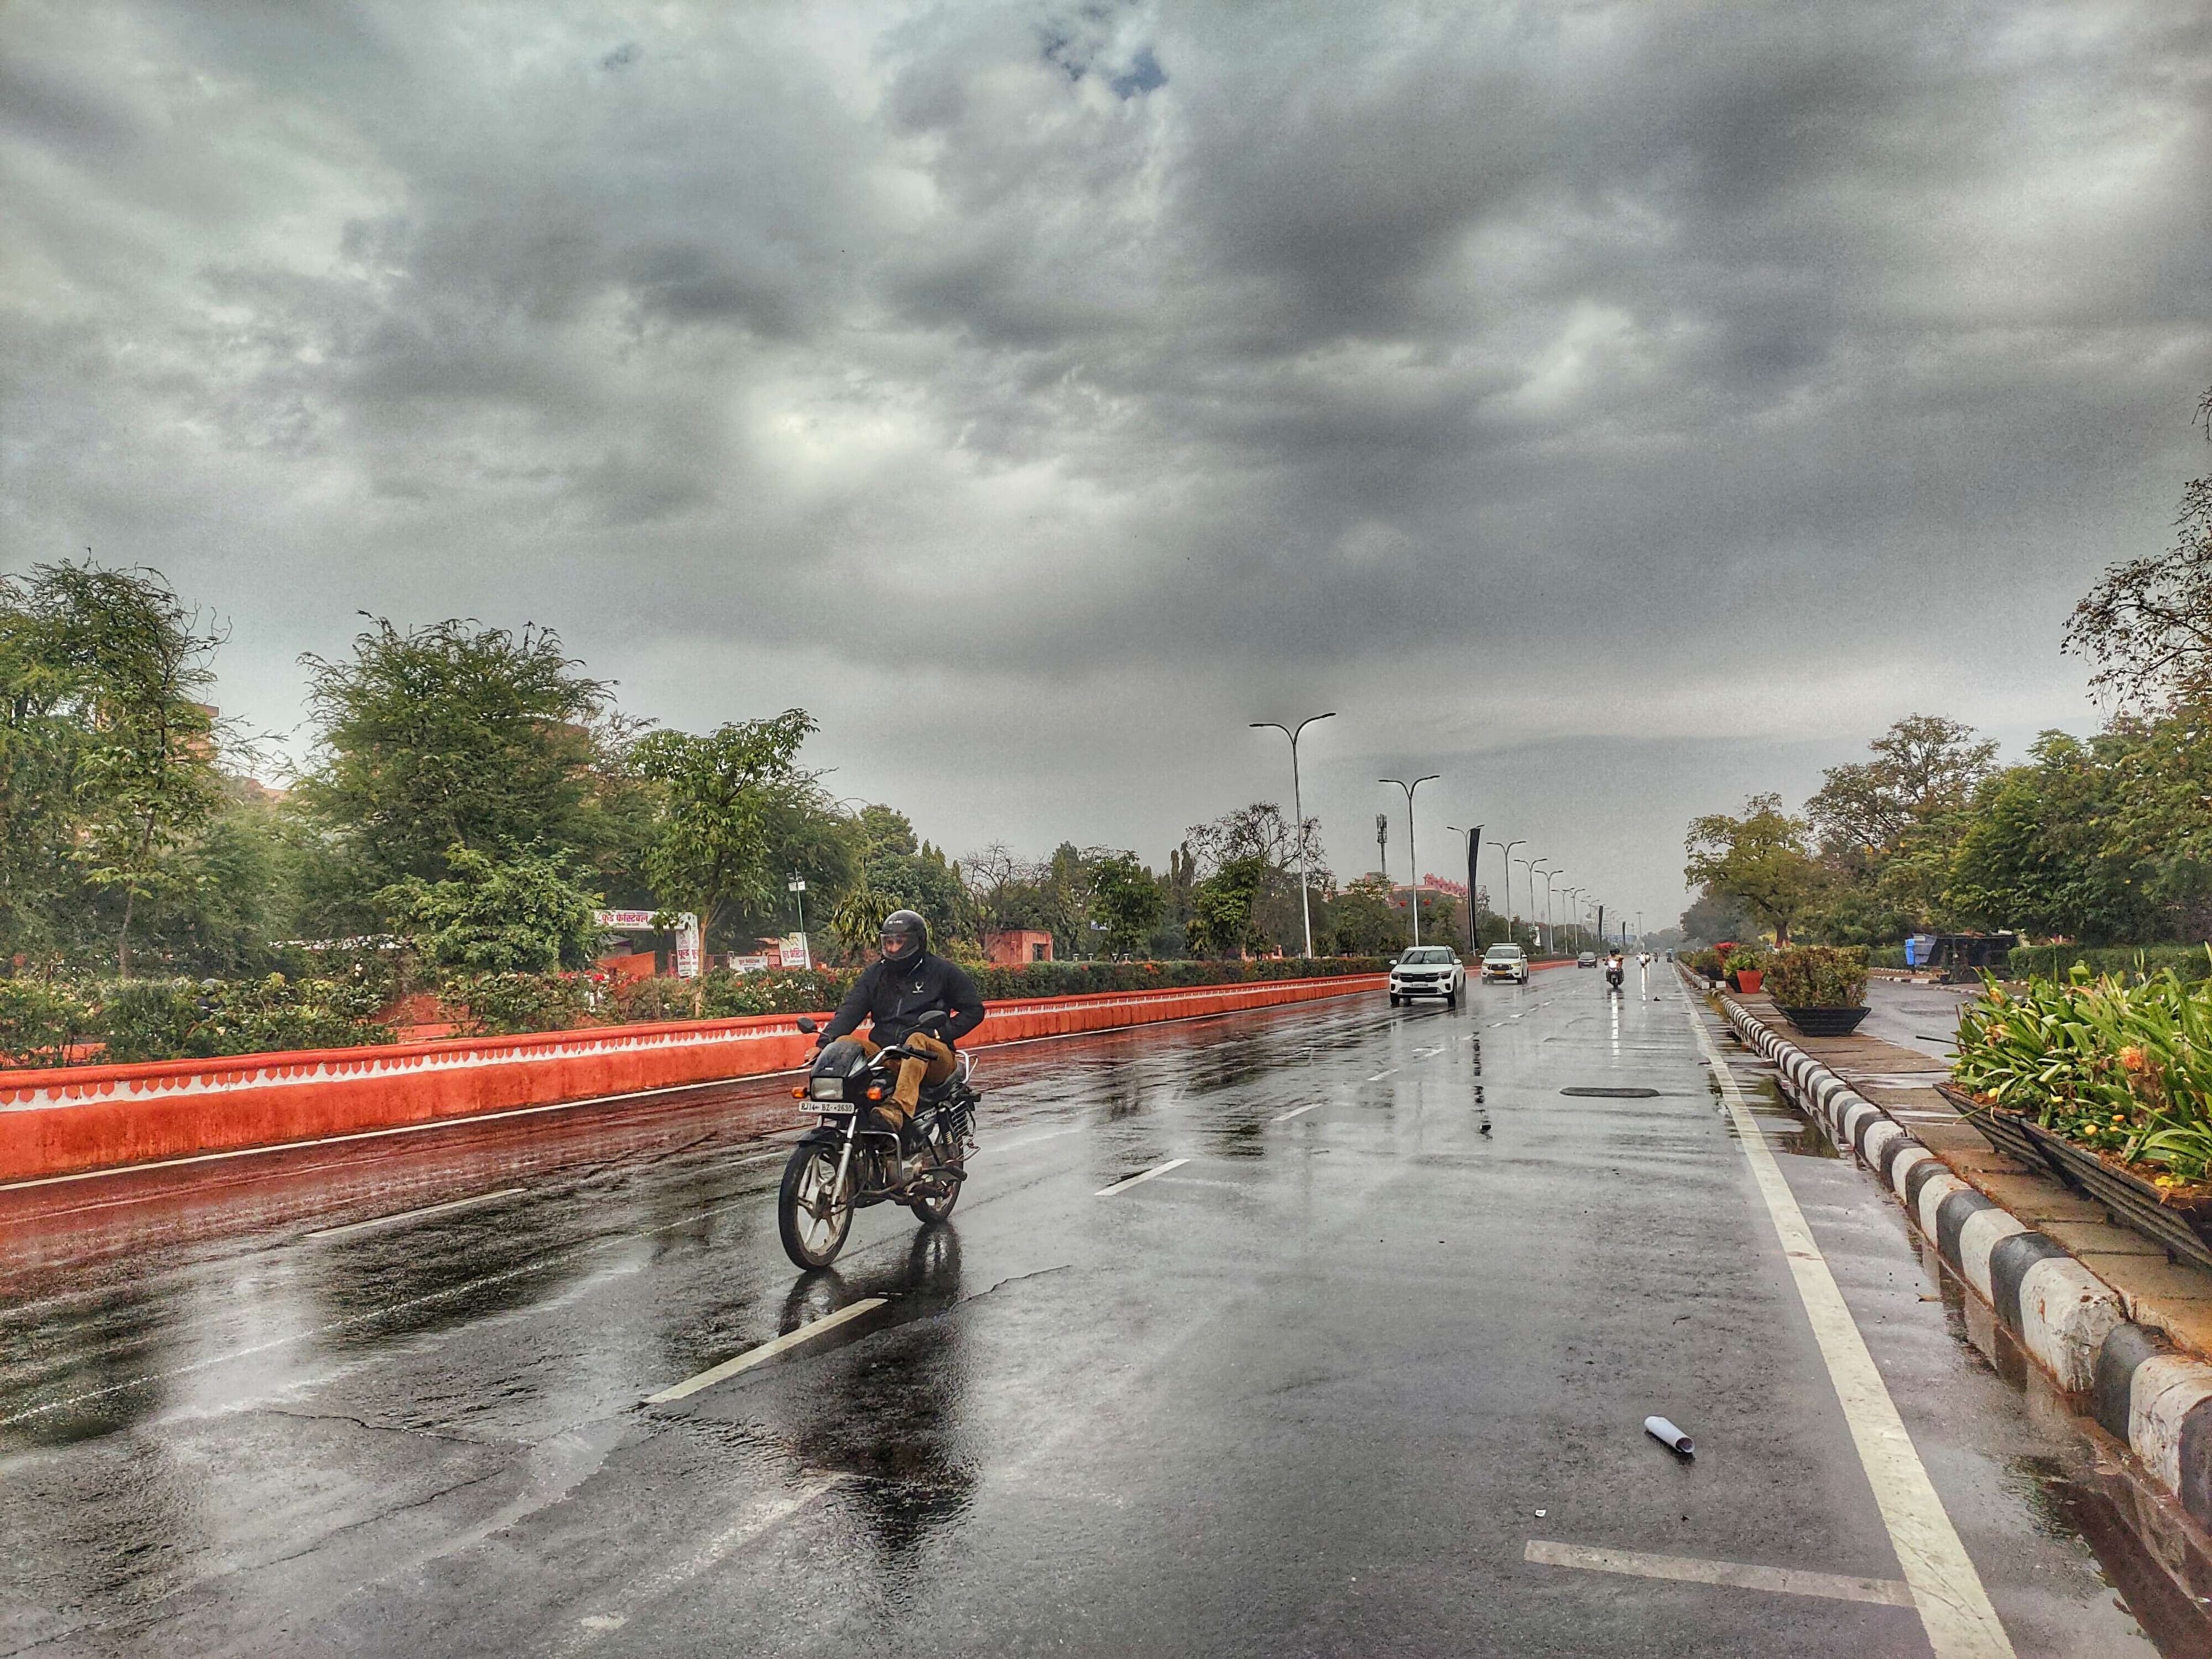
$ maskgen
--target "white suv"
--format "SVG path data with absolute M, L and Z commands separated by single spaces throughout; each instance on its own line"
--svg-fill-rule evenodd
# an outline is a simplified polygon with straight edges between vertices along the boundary
M 1441 997 L 1449 1005 L 1456 1005 L 1464 982 L 1464 969 L 1455 950 L 1443 946 L 1421 946 L 1406 950 L 1390 968 L 1389 985 L 1391 1003 L 1395 1007 L 1419 996 Z
M 1486 953 L 1480 968 L 1483 981 L 1508 980 L 1524 985 L 1528 981 L 1529 968 L 1525 951 L 1518 945 L 1501 944 L 1491 947 Z

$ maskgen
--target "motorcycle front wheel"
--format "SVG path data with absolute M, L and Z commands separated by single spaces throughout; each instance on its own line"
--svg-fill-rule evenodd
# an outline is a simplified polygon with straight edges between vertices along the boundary
M 850 1191 L 836 1191 L 840 1148 L 831 1145 L 804 1145 L 794 1150 L 783 1175 L 778 1201 L 779 1232 L 787 1255 L 800 1268 L 815 1269 L 827 1267 L 836 1259 L 849 1231 L 853 1213 Z

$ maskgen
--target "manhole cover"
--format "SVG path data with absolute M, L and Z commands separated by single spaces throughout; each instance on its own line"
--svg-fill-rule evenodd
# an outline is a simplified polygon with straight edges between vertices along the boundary
M 1640 1098 L 1658 1097 L 1661 1092 L 1656 1089 L 1635 1087 L 1566 1087 L 1560 1091 L 1562 1095 L 1572 1097 L 1614 1098 Z

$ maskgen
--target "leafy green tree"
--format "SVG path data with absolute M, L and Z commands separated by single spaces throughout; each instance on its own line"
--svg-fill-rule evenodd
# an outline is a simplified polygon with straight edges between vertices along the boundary
M 378 617 L 340 660 L 307 655 L 309 708 L 320 725 L 317 757 L 295 793 L 326 831 L 325 849 L 346 867 L 327 887 L 360 903 L 408 878 L 433 882 L 452 872 L 451 848 L 495 854 L 535 846 L 571 854 L 587 851 L 601 833 L 592 775 L 601 749 L 596 725 L 609 710 L 609 687 L 581 672 L 553 630 L 529 626 L 520 633 L 454 618 L 404 631 Z
M 864 960 L 876 946 L 884 920 L 902 906 L 896 896 L 879 891 L 864 880 L 845 891 L 830 915 L 828 927 L 848 962 Z
M 1199 954 L 1217 957 L 1240 956 L 1265 945 L 1254 913 L 1267 888 L 1270 870 L 1265 856 L 1256 853 L 1231 859 L 1193 889 L 1193 915 L 1187 929 L 1192 949 Z
M 436 968 L 474 974 L 529 974 L 589 966 L 600 935 L 592 918 L 600 896 L 575 884 L 562 856 L 524 850 L 492 854 L 458 844 L 447 849 L 445 863 L 453 875 L 434 883 L 410 875 L 376 895 L 376 902 L 410 936 L 419 956 Z
M 668 731 L 648 733 L 635 744 L 632 759 L 640 774 L 661 787 L 666 802 L 657 839 L 645 856 L 645 871 L 663 907 L 696 913 L 710 939 L 720 932 L 726 919 L 744 907 L 772 906 L 784 886 L 785 868 L 775 859 L 777 830 L 813 792 L 814 779 L 796 769 L 797 753 L 817 726 L 804 710 L 793 709 L 768 720 L 726 724 L 703 737 Z
M 1778 793 L 1750 796 L 1741 817 L 1714 813 L 1692 820 L 1686 839 L 1686 879 L 1713 892 L 1741 898 L 1763 923 L 1775 930 L 1778 944 L 1787 944 L 1791 921 L 1814 902 L 1822 885 L 1821 872 L 1804 846 L 1810 828 L 1805 820 L 1784 813 Z
M 1335 954 L 1370 956 L 1393 954 L 1407 944 L 1406 918 L 1391 902 L 1389 883 L 1381 875 L 1370 873 L 1351 881 L 1342 891 L 1328 901 L 1317 921 L 1316 938 L 1328 937 Z
M 1140 865 L 1133 852 L 1115 852 L 1097 859 L 1089 872 L 1091 892 L 1090 917 L 1105 927 L 1108 949 L 1119 955 L 1133 955 L 1145 951 L 1164 910 L 1164 897 L 1152 872 Z
M 1 922 L 14 945 L 64 944 L 100 912 L 111 932 L 118 971 L 130 972 L 134 925 L 149 902 L 177 893 L 179 855 L 222 803 L 213 710 L 200 700 L 212 683 L 211 660 L 222 638 L 200 612 L 187 610 L 157 571 L 106 568 L 88 561 L 35 566 L 27 577 L 0 578 L 0 692 L 8 702 L 0 736 L 0 824 L 8 848 L 0 863 Z

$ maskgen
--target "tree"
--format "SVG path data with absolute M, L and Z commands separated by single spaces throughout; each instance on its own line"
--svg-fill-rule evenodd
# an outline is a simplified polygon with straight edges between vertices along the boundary
M 1115 852 L 1098 859 L 1090 870 L 1091 918 L 1104 925 L 1108 948 L 1117 955 L 1134 955 L 1145 950 L 1163 913 L 1165 900 L 1151 871 L 1140 866 L 1133 852 Z
M 1912 830 L 1966 807 L 1978 785 L 1994 770 L 1997 744 L 1977 739 L 1972 727 L 1942 716 L 1914 715 L 1898 721 L 1870 744 L 1874 760 L 1826 769 L 1823 787 L 1807 802 L 1807 816 L 1826 844 L 1881 855 L 1894 852 Z
M 0 918 L 11 945 L 58 944 L 82 929 L 100 899 L 120 900 L 107 915 L 119 973 L 130 973 L 133 926 L 147 902 L 177 892 L 179 856 L 222 805 L 213 710 L 199 699 L 212 684 L 211 659 L 222 637 L 199 611 L 187 610 L 156 570 L 106 568 L 91 561 L 35 566 L 27 577 L 0 578 L 0 691 L 8 703 L 0 732 L 0 826 L 8 848 L 0 866 Z
M 445 861 L 453 876 L 433 884 L 412 876 L 377 894 L 377 902 L 410 936 L 416 951 L 434 967 L 471 973 L 526 974 L 588 967 L 600 935 L 592 918 L 600 896 L 575 884 L 562 856 L 525 851 L 495 855 L 457 844 L 449 849 Z
M 468 619 L 450 619 L 403 632 L 381 617 L 355 638 L 350 657 L 334 661 L 307 654 L 309 708 L 320 724 L 317 758 L 298 786 L 300 801 L 329 831 L 329 848 L 349 868 L 337 886 L 358 900 L 410 877 L 432 881 L 448 873 L 453 847 L 491 853 L 535 846 L 571 854 L 587 850 L 595 836 L 593 765 L 601 757 L 597 726 L 609 708 L 609 686 L 580 672 L 553 630 L 526 626 L 520 635 Z
M 1392 902 L 1389 884 L 1379 874 L 1369 874 L 1351 881 L 1342 891 L 1328 900 L 1322 910 L 1316 937 L 1328 937 L 1336 954 L 1369 956 L 1395 953 L 1407 944 L 1407 920 Z
M 1262 945 L 1302 940 L 1303 922 L 1298 894 L 1301 868 L 1310 867 L 1316 889 L 1326 891 L 1334 883 L 1322 848 L 1317 819 L 1293 825 L 1276 805 L 1261 801 L 1188 830 L 1184 844 L 1191 854 L 1194 872 L 1211 878 L 1232 866 L 1253 860 L 1259 872 L 1249 921 L 1254 943 Z
M 1230 860 L 1193 888 L 1193 915 L 1187 928 L 1191 948 L 1200 954 L 1218 957 L 1241 956 L 1265 944 L 1255 922 L 1255 909 L 1271 874 L 1265 858 L 1255 853 Z
M 784 866 L 774 857 L 778 822 L 798 814 L 814 792 L 815 779 L 794 766 L 799 750 L 818 727 L 805 711 L 793 708 L 771 719 L 726 724 L 705 737 L 667 731 L 647 733 L 633 746 L 633 762 L 641 775 L 660 787 L 665 805 L 656 838 L 644 856 L 645 872 L 662 907 L 697 913 L 704 933 L 714 937 L 731 911 L 747 904 L 772 906 L 783 888 Z
M 2175 525 L 2177 539 L 2167 551 L 2111 565 L 2069 618 L 2063 647 L 2096 664 L 2091 684 L 2124 710 L 2151 711 L 2168 703 L 2212 701 L 2212 477 L 2198 477 L 2185 483 Z M 2198 421 L 2212 440 L 2212 391 L 2198 404 Z
M 1803 846 L 1810 828 L 1805 820 L 1784 814 L 1778 793 L 1750 796 L 1741 818 L 1717 813 L 1693 819 L 1686 838 L 1686 879 L 1713 893 L 1740 897 L 1776 933 L 1778 944 L 1787 944 L 1790 921 L 1808 905 L 1820 888 L 1820 872 Z

